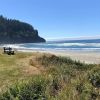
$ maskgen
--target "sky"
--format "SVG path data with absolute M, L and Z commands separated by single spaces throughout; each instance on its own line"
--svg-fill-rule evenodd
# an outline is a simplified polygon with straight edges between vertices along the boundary
M 100 35 L 100 0 L 0 0 L 0 14 L 7 18 L 16 19 L 21 21 L 26 22 L 30 24 L 36 29 L 38 29 L 39 35 L 45 38 L 45 39 L 64 38 L 68 38 L 87 37 L 99 37 Z

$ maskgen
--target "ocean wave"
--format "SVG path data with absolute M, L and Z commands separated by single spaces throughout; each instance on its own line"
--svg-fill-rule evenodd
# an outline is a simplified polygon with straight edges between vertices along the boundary
M 56 44 L 57 43 L 53 44 L 48 44 L 46 45 L 52 46 L 56 46 L 60 47 L 61 46 L 65 47 L 70 46 L 87 46 L 100 47 L 100 43 L 62 43 Z
M 5 45 L 1 45 L 0 47 L 9 47 L 17 49 L 22 48 L 22 49 L 26 47 L 23 47 L 19 44 L 3 44 Z
M 66 48 L 68 49 L 60 48 L 55 48 L 51 49 L 50 47 L 50 49 L 46 48 L 41 48 L 43 49 L 39 48 L 38 49 L 36 48 L 32 49 L 20 49 L 17 51 L 28 52 L 34 52 L 32 51 L 39 52 L 43 52 L 48 51 L 46 52 L 51 51 L 70 51 L 68 50 L 73 51 L 96 51 L 96 52 L 100 51 L 100 48 Z
M 35 50 L 39 51 L 37 50 L 41 51 L 52 50 L 96 50 L 100 51 L 100 43 L 27 43 L 23 44 L 5 44 L 0 46 L 1 47 L 9 47 L 19 50 L 28 50 L 26 51 L 30 50 L 29 51 Z

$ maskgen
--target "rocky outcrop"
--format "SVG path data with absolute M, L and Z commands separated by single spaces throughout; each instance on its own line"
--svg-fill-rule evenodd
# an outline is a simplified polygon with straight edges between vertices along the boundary
M 4 43 L 2 44 L 9 43 L 34 43 L 41 42 L 45 42 L 45 39 L 39 36 L 38 34 L 38 30 L 34 29 L 32 25 L 29 24 L 24 22 L 20 22 L 19 20 L 14 20 L 5 18 L 2 16 L 0 16 L 0 43 Z

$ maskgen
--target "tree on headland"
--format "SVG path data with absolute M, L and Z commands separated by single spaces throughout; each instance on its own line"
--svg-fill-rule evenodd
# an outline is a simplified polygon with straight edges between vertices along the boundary
M 5 42 L 14 43 L 18 43 L 25 42 L 23 43 L 27 42 L 25 43 L 30 42 L 45 42 L 45 39 L 42 38 L 38 36 L 38 31 L 37 30 L 33 28 L 33 26 L 27 23 L 19 21 L 19 20 L 12 19 L 8 19 L 4 17 L 1 15 L 0 18 L 0 38 L 1 36 L 0 41 L 2 43 L 7 43 Z

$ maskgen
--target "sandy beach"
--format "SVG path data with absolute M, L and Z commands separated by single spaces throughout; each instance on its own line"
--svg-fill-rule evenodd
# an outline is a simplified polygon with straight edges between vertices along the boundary
M 10 47 L 14 49 L 14 51 L 25 52 L 38 52 L 49 53 L 54 54 L 60 56 L 64 56 L 69 57 L 74 60 L 79 61 L 86 63 L 93 64 L 100 64 L 100 43 L 96 44 L 97 43 L 56 43 L 58 44 L 54 43 L 42 43 L 44 44 L 38 43 L 37 44 L 31 43 L 27 44 L 28 43 L 24 44 L 11 44 L 1 45 L 1 47 L 2 51 L 4 46 L 6 47 Z
M 100 64 L 100 51 L 92 51 L 78 50 L 70 50 L 62 51 L 58 50 L 54 51 L 56 50 L 50 50 L 52 51 L 48 50 L 47 51 L 45 50 L 32 50 L 20 49 L 22 50 L 18 49 L 15 49 L 15 51 L 24 52 L 37 52 L 48 53 L 53 54 L 58 56 L 62 56 L 69 57 L 74 60 L 84 62 L 82 63 L 95 64 Z M 0 51 L 3 51 L 1 48 Z
M 54 54 L 58 56 L 65 56 L 69 57 L 74 60 L 79 61 L 90 64 L 100 64 L 100 52 L 88 51 L 71 51 L 67 50 L 69 51 L 46 51 L 46 53 L 49 53 Z

